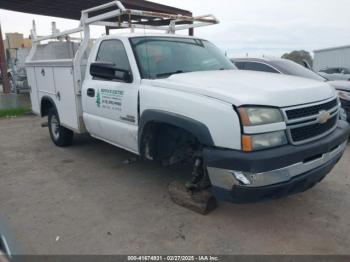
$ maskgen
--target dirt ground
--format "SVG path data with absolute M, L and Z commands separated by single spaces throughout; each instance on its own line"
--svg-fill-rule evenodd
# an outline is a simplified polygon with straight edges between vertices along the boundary
M 184 176 L 183 172 L 173 168 L 165 168 L 155 163 L 138 160 L 127 164 L 134 156 L 125 151 L 86 136 L 77 136 L 74 145 L 68 148 L 58 148 L 51 143 L 47 129 L 39 127 L 42 120 L 36 117 L 24 117 L 22 118 L 0 120 L 0 224 L 6 224 L 22 253 L 33 254 L 207 254 L 350 254 L 350 143 L 343 158 L 329 176 L 314 188 L 304 193 L 284 199 L 256 204 L 240 205 L 221 203 L 215 211 L 205 216 L 200 215 L 176 205 L 171 201 L 167 191 L 168 184 L 178 176 Z

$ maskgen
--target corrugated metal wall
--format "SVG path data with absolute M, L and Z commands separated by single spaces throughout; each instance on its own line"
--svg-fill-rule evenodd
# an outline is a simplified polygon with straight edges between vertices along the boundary
M 314 54 L 314 60 L 313 67 L 315 71 L 319 71 L 319 70 L 331 67 L 345 67 L 350 69 L 350 46 L 346 47 L 337 49 L 324 50 L 316 51 Z

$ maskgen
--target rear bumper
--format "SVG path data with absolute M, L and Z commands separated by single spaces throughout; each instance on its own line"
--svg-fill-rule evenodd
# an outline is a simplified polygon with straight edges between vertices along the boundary
M 246 203 L 282 197 L 304 191 L 310 188 L 323 179 L 331 170 L 341 157 L 347 145 L 346 141 L 349 134 L 350 128 L 348 124 L 344 121 L 339 121 L 338 127 L 329 135 L 319 140 L 307 144 L 296 146 L 288 145 L 273 149 L 248 153 L 239 151 L 210 148 L 204 149 L 204 159 L 213 188 L 214 193 L 218 199 L 236 203 Z

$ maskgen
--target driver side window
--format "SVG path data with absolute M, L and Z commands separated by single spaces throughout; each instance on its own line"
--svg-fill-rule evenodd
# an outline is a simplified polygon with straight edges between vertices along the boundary
M 112 63 L 119 69 L 126 70 L 130 71 L 130 66 L 126 51 L 123 44 L 120 40 L 104 40 L 100 45 L 97 55 L 96 60 L 96 62 L 107 62 Z

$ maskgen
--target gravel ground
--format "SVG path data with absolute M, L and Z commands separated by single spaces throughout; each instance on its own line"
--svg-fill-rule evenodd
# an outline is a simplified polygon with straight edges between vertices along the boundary
M 138 160 L 126 165 L 126 160 L 134 158 L 133 154 L 86 136 L 77 136 L 74 145 L 68 148 L 57 148 L 50 141 L 47 128 L 40 128 L 41 119 L 33 116 L 14 119 L 0 119 L 0 222 L 6 223 L 22 252 L 29 254 L 211 254 L 350 254 L 350 143 L 343 158 L 327 178 L 315 187 L 307 192 L 287 198 L 258 204 L 240 205 L 221 203 L 215 211 L 205 216 L 200 215 L 176 205 L 170 199 L 167 192 L 167 186 L 175 177 L 182 176 L 186 173 L 174 168 L 164 168 L 155 163 Z

